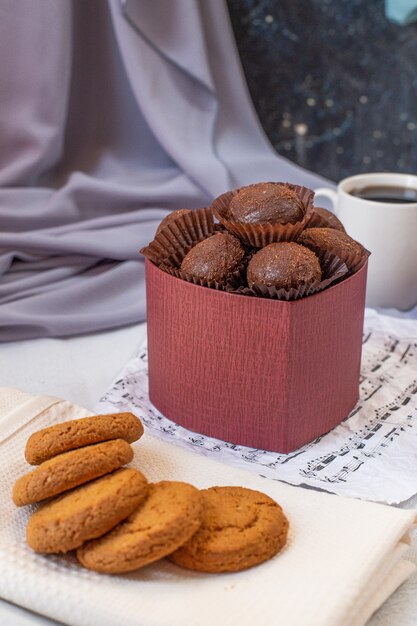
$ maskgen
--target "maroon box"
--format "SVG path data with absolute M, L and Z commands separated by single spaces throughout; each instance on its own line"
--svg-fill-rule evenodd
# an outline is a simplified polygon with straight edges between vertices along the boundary
M 337 425 L 348 416 L 358 399 L 367 263 L 354 275 L 318 294 L 291 302 L 237 295 L 197 286 L 167 274 L 146 259 L 147 305 L 150 400 L 163 415 L 188 429 L 234 443 L 284 453 L 294 450 Z

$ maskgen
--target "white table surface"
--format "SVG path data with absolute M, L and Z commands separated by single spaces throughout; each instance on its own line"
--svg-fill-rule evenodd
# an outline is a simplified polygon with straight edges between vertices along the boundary
M 121 367 L 129 358 L 146 333 L 146 326 L 142 324 L 112 331 L 67 339 L 40 339 L 0 344 L 0 385 L 20 388 L 30 393 L 53 395 L 65 398 L 73 402 L 92 409 L 99 398 L 107 389 Z M 369 626 L 417 626 L 417 573 L 411 579 L 401 587 L 369 621 Z M 50 626 L 58 623 L 45 618 L 4 601 L 0 600 L 0 626 Z M 417 544 L 415 540 L 409 558 L 417 564 Z M 406 505 L 417 507 L 417 497 Z

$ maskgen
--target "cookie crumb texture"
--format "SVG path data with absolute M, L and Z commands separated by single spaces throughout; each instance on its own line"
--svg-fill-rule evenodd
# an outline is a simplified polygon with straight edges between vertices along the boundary
M 297 242 L 316 252 L 325 251 L 330 251 L 337 255 L 343 261 L 347 259 L 351 256 L 361 258 L 365 251 L 362 245 L 357 242 L 344 232 L 330 228 L 310 228 L 302 232 L 297 241 Z
M 229 208 L 230 212 L 230 216 L 235 222 L 261 224 L 294 223 L 303 219 L 305 215 L 306 210 L 301 199 L 292 187 L 282 183 L 265 182 L 250 185 L 240 188 L 231 200 Z
M 306 283 L 310 283 L 321 280 L 322 272 L 318 257 L 309 249 L 292 242 L 281 242 L 269 244 L 254 255 L 249 263 L 247 271 L 247 281 L 250 288 L 256 285 L 262 285 L 273 286 L 279 289 L 283 288 L 288 290 L 292 288 L 297 288 Z
M 59 454 L 88 445 L 114 439 L 122 439 L 130 443 L 139 439 L 143 434 L 144 430 L 141 422 L 133 413 L 126 412 L 117 414 L 99 415 L 64 422 L 41 430 L 32 434 L 27 442 L 25 450 L 25 458 L 29 464 L 38 465 Z
M 115 471 L 133 459 L 133 450 L 127 442 L 121 439 L 109 441 L 91 445 L 58 455 L 40 465 L 35 469 L 17 480 L 13 489 L 13 500 L 17 507 L 35 503 L 50 497 L 58 495 L 66 491 L 104 475 Z
M 245 252 L 237 238 L 228 233 L 217 233 L 196 244 L 187 254 L 184 258 L 181 265 L 181 270 L 196 278 L 209 281 L 213 280 L 221 282 L 226 279 L 234 271 L 238 268 L 244 257 Z
M 324 208 L 320 207 L 314 207 L 313 212 L 317 215 L 322 219 L 324 225 L 321 227 L 327 227 L 333 229 L 338 230 L 346 234 L 346 231 L 342 223 L 335 214 L 328 210 Z
M 286 543 L 288 528 L 288 521 L 279 505 L 271 498 L 260 492 L 240 487 L 212 487 L 201 492 L 203 511 L 203 517 L 201 527 L 188 542 L 168 557 L 173 563 L 189 569 L 210 573 L 239 571 L 259 564 L 271 558 L 279 552 Z
M 86 544 L 77 550 L 77 558 L 85 567 L 103 573 L 120 573 L 137 569 L 162 558 L 186 542 L 200 528 L 202 512 L 200 492 L 190 484 L 172 481 L 164 481 L 150 485 L 146 500 L 127 519 L 108 534 Z
M 138 471 L 130 468 L 118 470 L 110 474 L 79 487 L 68 493 L 40 507 L 29 520 L 26 531 L 27 544 L 35 551 L 41 553 L 63 553 L 81 546 L 85 541 L 98 537 L 107 532 L 132 513 L 146 497 L 148 486 L 146 478 Z

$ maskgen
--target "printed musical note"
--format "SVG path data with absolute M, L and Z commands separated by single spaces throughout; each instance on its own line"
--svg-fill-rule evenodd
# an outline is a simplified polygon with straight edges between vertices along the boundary
M 263 476 L 296 484 L 304 484 L 338 493 L 383 501 L 394 502 L 411 497 L 417 489 L 417 341 L 396 331 L 395 320 L 391 324 L 392 332 L 386 332 L 386 322 L 378 328 L 378 316 L 372 320 L 373 326 L 366 329 L 363 336 L 363 349 L 360 379 L 360 400 L 345 420 L 331 431 L 289 454 L 282 454 L 243 446 L 192 432 L 166 418 L 150 403 L 148 395 L 148 358 L 146 345 L 140 346 L 113 385 L 101 398 L 99 407 L 103 409 L 132 410 L 141 418 L 149 432 L 171 441 L 175 440 L 183 446 L 199 450 L 227 462 L 256 471 Z M 415 462 L 406 462 L 413 457 Z

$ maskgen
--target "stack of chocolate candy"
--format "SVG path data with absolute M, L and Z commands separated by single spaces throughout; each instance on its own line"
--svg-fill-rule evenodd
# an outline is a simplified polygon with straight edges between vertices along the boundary
M 369 253 L 346 233 L 342 223 L 331 212 L 313 205 L 314 193 L 309 189 L 287 183 L 264 182 L 247 186 L 224 194 L 215 199 L 210 208 L 193 211 L 182 209 L 171 213 L 160 223 L 154 241 L 141 252 L 163 270 L 185 280 L 204 286 L 241 294 L 291 300 L 316 293 L 356 272 L 365 263 Z

